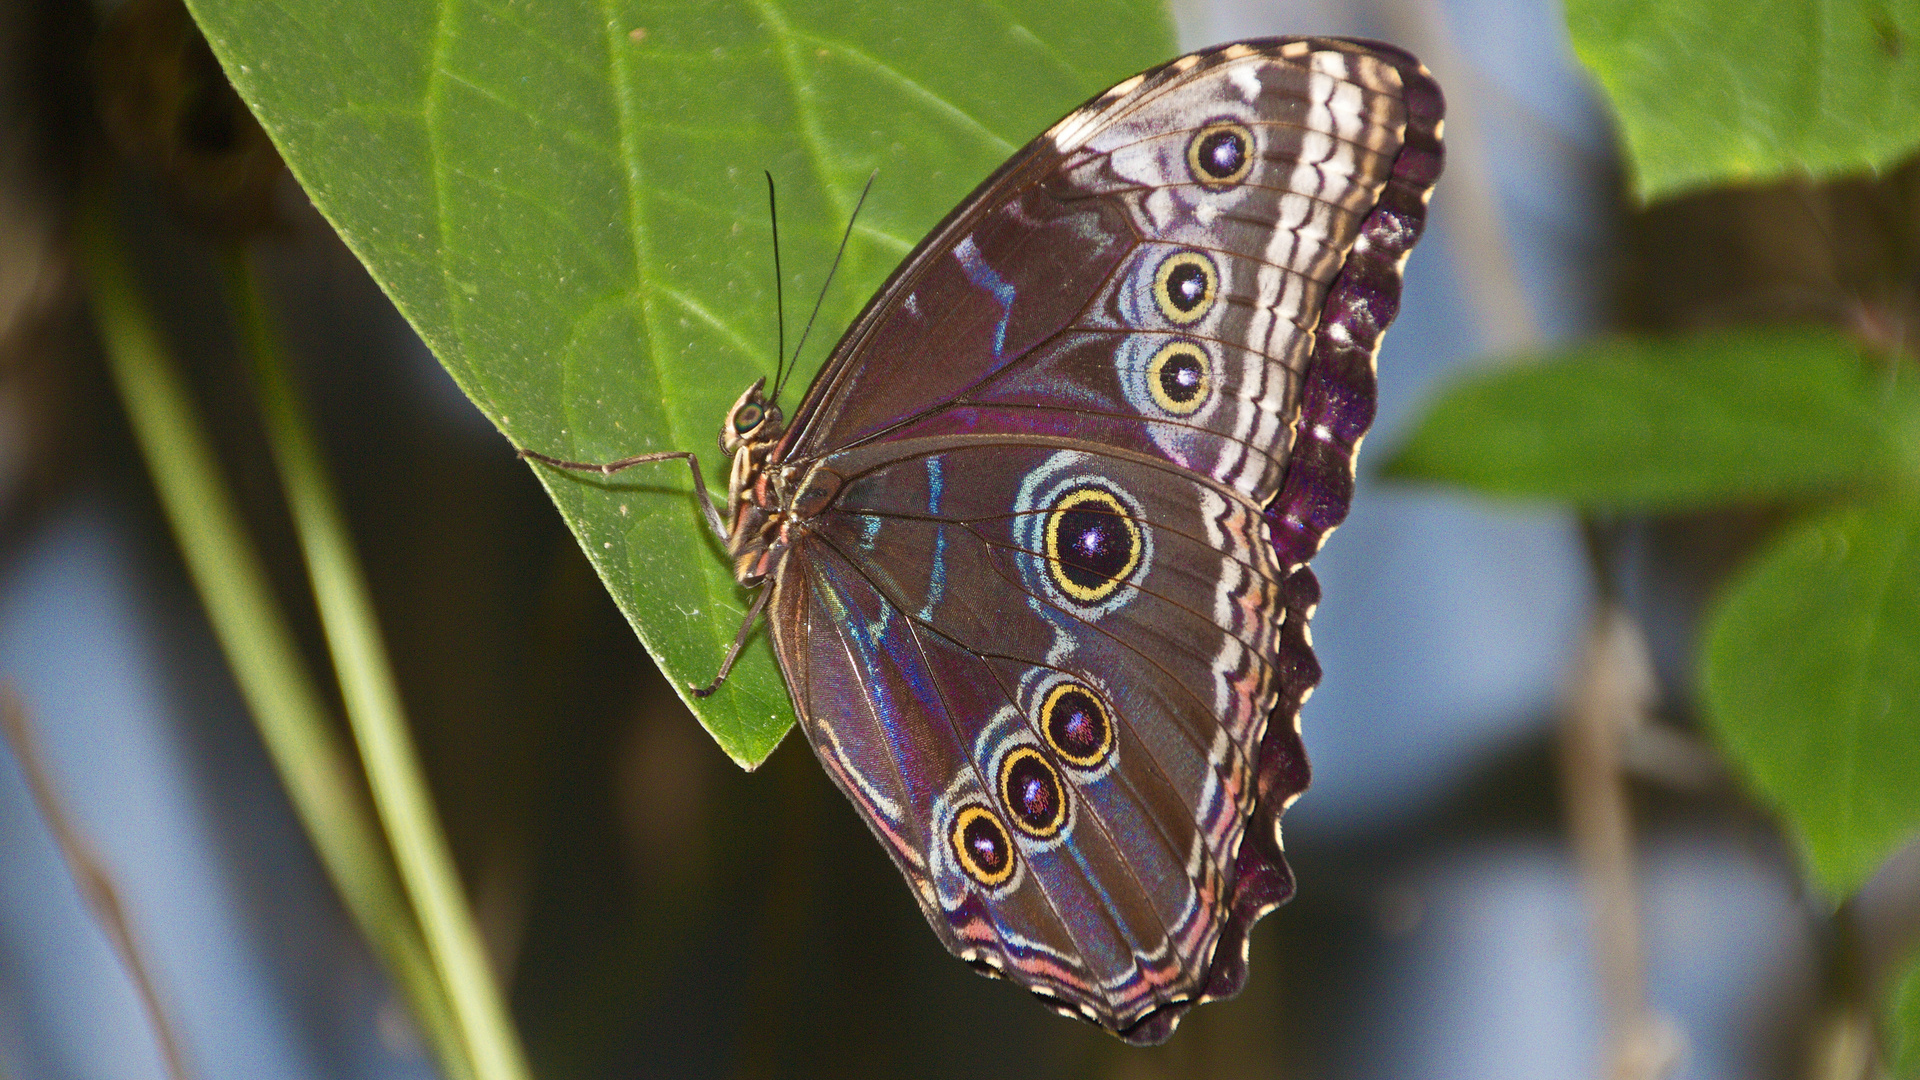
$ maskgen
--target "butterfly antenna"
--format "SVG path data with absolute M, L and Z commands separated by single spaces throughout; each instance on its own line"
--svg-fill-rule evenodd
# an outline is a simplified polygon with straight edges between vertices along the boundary
M 769 195 L 769 209 L 773 246 L 773 260 L 775 272 L 777 335 L 778 345 L 774 398 L 777 402 L 779 390 L 784 380 L 784 366 L 785 362 L 783 284 L 779 250 L 777 218 L 777 201 L 775 195 L 775 183 L 770 171 L 765 171 Z
M 851 236 L 852 230 L 877 175 L 876 169 L 869 177 L 858 201 L 849 219 L 837 252 L 810 316 L 792 356 L 796 362 L 821 308 L 826 293 L 841 261 Z M 775 396 L 777 397 L 780 387 L 776 384 Z

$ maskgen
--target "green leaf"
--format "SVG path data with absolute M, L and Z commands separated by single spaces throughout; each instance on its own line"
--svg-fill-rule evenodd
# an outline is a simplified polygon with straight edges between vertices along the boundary
M 341 4 L 331 0 L 191 0 L 190 5 L 234 82 L 311 196 L 472 399 L 515 445 L 575 460 L 604 461 L 658 449 L 699 451 L 710 488 L 726 491 L 726 465 L 713 442 L 725 410 L 748 384 L 776 366 L 771 249 L 763 168 L 777 178 L 789 315 L 802 315 L 823 281 L 837 241 L 870 173 L 878 177 L 799 373 L 804 378 L 885 274 L 946 211 L 1016 148 L 1089 95 L 1173 52 L 1166 12 L 1156 0 L 1066 0 L 1014 13 L 982 0 L 900 8 L 871 1 L 598 4 L 486 0 Z M 747 609 L 721 548 L 702 525 L 684 464 L 670 461 L 602 479 L 537 470 L 608 587 L 668 677 L 680 687 L 711 680 Z M 718 694 L 689 702 L 727 754 L 750 768 L 772 751 L 792 722 L 791 707 L 762 630 Z
M 1821 514 L 1793 526 L 1730 587 L 1712 612 L 1706 627 L 1703 672 L 1707 714 L 1723 750 L 1796 837 L 1813 881 L 1835 899 L 1852 894 L 1920 825 L 1920 666 L 1920 494 L 1909 492 Z
M 1920 956 L 1915 956 L 1910 961 L 1904 976 L 1896 985 L 1889 1003 L 1887 1027 L 1890 1057 L 1893 1075 L 1901 1080 L 1915 1080 L 1920 1077 Z
M 1568 0 L 1567 20 L 1575 51 L 1599 80 L 1617 118 L 1639 198 L 1649 201 L 1706 185 L 1767 180 L 1795 173 L 1817 177 L 1887 168 L 1920 147 L 1920 3 L 1909 0 Z
M 1448 482 L 1490 493 L 1564 499 L 1588 508 L 1653 510 L 1793 498 L 1879 485 L 1920 474 L 1920 388 L 1884 364 L 1863 362 L 1857 346 L 1835 332 L 1813 329 L 1759 329 L 1663 340 L 1609 339 L 1470 377 L 1446 391 L 1383 470 L 1390 477 Z

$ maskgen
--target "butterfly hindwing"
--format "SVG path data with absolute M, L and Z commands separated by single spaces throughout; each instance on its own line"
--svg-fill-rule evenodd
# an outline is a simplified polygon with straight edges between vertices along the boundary
M 1001 969 L 1123 1031 L 1158 1009 L 1200 996 L 1239 842 L 1253 804 L 1254 756 L 1274 694 L 1279 573 L 1257 508 L 1217 485 L 1197 485 L 1166 463 L 1062 447 L 937 439 L 861 466 L 857 452 L 834 459 L 849 470 L 833 509 L 816 517 L 803 551 L 807 615 L 795 625 L 790 673 L 822 758 L 920 889 L 929 918 L 961 955 Z M 956 833 L 965 812 L 981 815 L 976 830 L 1007 845 L 1005 880 L 969 861 Z

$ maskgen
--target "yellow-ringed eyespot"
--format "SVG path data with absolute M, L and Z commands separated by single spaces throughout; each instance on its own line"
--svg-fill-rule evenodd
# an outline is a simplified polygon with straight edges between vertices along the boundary
M 1101 699 L 1089 688 L 1074 682 L 1062 682 L 1048 689 L 1040 704 L 1040 727 L 1049 745 L 1062 760 L 1075 767 L 1089 769 L 1099 767 L 1112 750 L 1114 737 L 1112 722 Z
M 1174 340 L 1162 346 L 1149 360 L 1146 376 L 1147 385 L 1154 402 L 1167 412 L 1177 416 L 1190 416 L 1205 406 L 1212 387 L 1210 359 L 1204 349 L 1192 341 Z
M 957 859 L 967 876 L 982 886 L 992 888 L 1006 883 L 1014 872 L 1015 858 L 1010 837 L 998 818 L 990 810 L 978 805 L 970 805 L 961 809 L 954 820 L 950 835 L 950 841 Z
M 1176 325 L 1185 325 L 1201 319 L 1213 305 L 1218 289 L 1218 274 L 1211 260 L 1201 253 L 1193 251 L 1179 251 L 1162 261 L 1154 276 L 1153 297 L 1162 315 Z
M 1054 583 L 1070 598 L 1087 604 L 1097 603 L 1112 595 L 1140 564 L 1143 547 L 1141 529 L 1114 494 L 1095 486 L 1083 486 L 1066 491 L 1048 511 L 1044 534 L 1044 555 Z
M 1194 178 L 1208 188 L 1222 188 L 1241 182 L 1249 173 L 1256 155 L 1254 136 L 1249 128 L 1229 120 L 1220 120 L 1208 124 L 1195 133 L 1188 145 L 1187 163 Z
M 1066 792 L 1056 769 L 1031 744 L 1016 747 L 1005 755 L 999 771 L 999 785 L 1002 801 L 1012 816 L 1015 825 L 1024 832 L 1038 838 L 1051 837 L 1059 832 L 1067 820 Z

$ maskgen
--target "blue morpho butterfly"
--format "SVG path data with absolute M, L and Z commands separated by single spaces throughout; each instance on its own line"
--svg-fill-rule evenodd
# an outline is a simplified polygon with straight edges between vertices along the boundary
M 724 519 L 689 452 L 651 453 L 599 466 L 525 454 L 553 466 L 608 474 L 640 463 L 688 459 L 708 521 L 725 542 L 741 585 L 759 590 L 715 687 L 763 611 L 806 740 L 902 871 L 935 932 L 953 953 L 1137 1044 L 1163 1041 L 1188 1009 L 1242 987 L 1251 924 L 1293 893 L 1278 818 L 1309 783 L 1297 713 L 1320 676 L 1306 627 L 1320 591 L 1307 562 L 1350 507 L 1354 455 L 1375 411 L 1375 357 L 1441 166 L 1442 93 L 1418 60 L 1391 46 L 1335 38 L 1257 39 L 1190 54 L 1124 81 L 1063 118 L 994 173 L 912 252 L 845 334 L 787 422 L 760 379 L 737 400 L 720 433 L 733 468 Z

